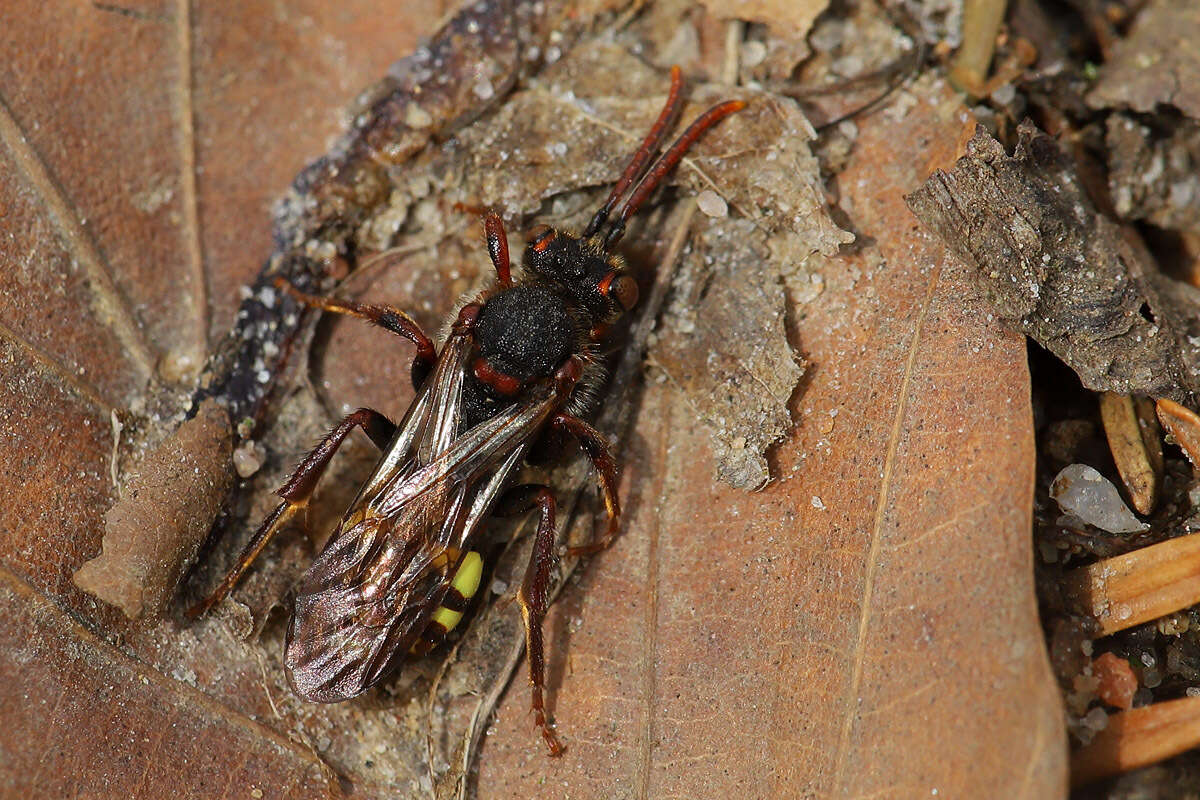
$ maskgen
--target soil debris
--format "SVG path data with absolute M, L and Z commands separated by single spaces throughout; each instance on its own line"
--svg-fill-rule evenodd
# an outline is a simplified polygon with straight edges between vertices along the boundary
M 139 472 L 127 479 L 122 498 L 106 514 L 102 554 L 82 565 L 74 574 L 75 585 L 107 603 L 118 606 L 130 619 L 154 620 L 162 613 L 211 528 L 232 481 L 232 432 L 227 412 L 211 398 L 202 403 L 196 416 L 182 425 L 146 457 Z

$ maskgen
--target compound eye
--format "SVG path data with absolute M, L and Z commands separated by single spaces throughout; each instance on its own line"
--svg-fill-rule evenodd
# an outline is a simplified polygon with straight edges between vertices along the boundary
M 543 252 L 556 237 L 556 232 L 549 225 L 539 224 L 530 230 L 527 238 L 527 242 L 534 252 L 539 253 Z
M 623 275 L 615 276 L 610 273 L 609 279 L 602 282 L 602 290 L 605 295 L 615 300 L 622 310 L 628 312 L 635 306 L 639 297 L 639 290 L 636 282 L 630 275 Z

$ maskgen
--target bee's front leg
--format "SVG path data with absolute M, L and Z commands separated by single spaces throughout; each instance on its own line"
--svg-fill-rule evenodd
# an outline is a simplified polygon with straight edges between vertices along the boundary
M 190 620 L 201 616 L 225 598 L 271 539 L 299 511 L 306 507 L 320 478 L 333 456 L 344 440 L 355 427 L 360 427 L 380 450 L 386 449 L 397 427 L 382 414 L 369 408 L 361 408 L 344 418 L 305 458 L 277 493 L 283 500 L 263 522 L 244 548 L 236 564 L 216 590 L 185 613 Z

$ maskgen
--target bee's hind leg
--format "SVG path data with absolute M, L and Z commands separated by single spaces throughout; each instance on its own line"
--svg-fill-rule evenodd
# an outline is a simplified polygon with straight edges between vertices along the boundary
M 500 517 L 521 514 L 537 507 L 540 515 L 532 551 L 518 598 L 525 629 L 532 695 L 532 711 L 552 756 L 561 756 L 564 750 L 553 729 L 547 724 L 544 705 L 545 664 L 542 625 L 548 607 L 551 571 L 556 561 L 556 502 L 549 486 L 529 484 L 513 487 L 502 496 L 494 513 Z
M 235 565 L 219 586 L 209 595 L 186 612 L 188 619 L 196 619 L 218 604 L 227 596 L 274 535 L 286 525 L 296 513 L 306 507 L 320 478 L 333 456 L 344 440 L 355 427 L 360 427 L 379 449 L 386 449 L 397 427 L 382 414 L 369 408 L 361 408 L 344 418 L 305 458 L 277 493 L 283 500 L 263 522 L 244 548 Z

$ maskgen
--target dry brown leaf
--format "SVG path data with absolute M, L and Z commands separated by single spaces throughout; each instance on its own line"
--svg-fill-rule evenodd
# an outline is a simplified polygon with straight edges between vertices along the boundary
M 794 311 L 794 333 L 814 367 L 795 408 L 803 423 L 774 456 L 780 481 L 751 496 L 710 482 L 707 435 L 692 413 L 661 388 L 648 387 L 634 443 L 626 454 L 622 490 L 632 506 L 627 532 L 557 603 L 548 626 L 557 719 L 569 752 L 551 763 L 530 747 L 526 696 L 509 691 L 482 750 L 477 787 L 481 797 L 533 797 L 549 786 L 573 797 L 792 797 L 919 796 L 1061 796 L 1066 790 L 1066 756 L 1059 700 L 1047 664 L 1033 600 L 1028 539 L 1033 457 L 1023 343 L 988 324 L 966 281 L 965 269 L 918 230 L 900 198 L 921 179 L 910 157 L 934 141 L 951 147 L 965 118 L 957 100 L 928 83 L 915 91 L 915 111 L 898 120 L 885 113 L 864 119 L 852 166 L 841 177 L 842 203 L 865 245 L 859 253 L 827 263 L 825 293 Z
M 774 456 L 781 482 L 753 495 L 712 484 L 707 431 L 667 387 L 648 390 L 622 482 L 631 517 L 626 537 L 567 592 L 547 629 L 566 759 L 548 763 L 530 726 L 522 679 L 508 695 L 483 753 L 479 792 L 536 797 L 566 781 L 572 796 L 611 796 L 629 786 L 650 794 L 866 794 L 873 791 L 967 796 L 1001 788 L 1041 796 L 1062 788 L 1061 723 L 1034 615 L 1027 549 L 1032 461 L 1023 346 L 984 324 L 957 266 L 916 230 L 898 198 L 918 181 L 913 166 L 929 141 L 951 141 L 961 122 L 956 101 L 925 86 L 906 118 L 872 117 L 845 183 L 844 207 L 872 245 L 826 269 L 826 292 L 795 312 L 791 334 L 817 367 L 794 409 L 805 423 Z M 322 796 L 330 783 L 313 749 L 367 798 L 413 794 L 428 781 L 424 750 L 424 693 L 437 662 L 421 662 L 384 691 L 334 707 L 301 703 L 287 688 L 279 661 L 280 627 L 268 624 L 259 642 L 241 643 L 218 618 L 184 629 L 169 621 L 141 632 L 73 587 L 70 572 L 99 550 L 102 512 L 112 503 L 110 410 L 134 403 L 153 369 L 181 375 L 206 331 L 223 332 L 269 246 L 268 201 L 337 128 L 336 108 L 417 41 L 408 19 L 434 19 L 442 9 L 352 0 L 337 7 L 208 9 L 183 5 L 142 13 L 88 5 L 59 16 L 31 4 L 0 31 L 0 130 L 4 219 L 24 236 L 0 255 L 32 277 L 5 298 L 2 481 L 10 499 L 1 515 L 6 613 L 0 661 L 6 687 L 0 763 L 35 794 L 117 789 L 123 797 L 204 796 L 261 789 L 265 796 Z M 435 320 L 485 257 L 479 245 L 466 249 L 449 220 L 447 241 L 401 258 L 386 301 L 412 300 Z M 317 400 L 334 405 L 363 395 L 357 364 L 330 368 L 317 359 L 315 394 L 298 394 L 283 417 L 312 424 Z M 361 369 L 395 376 L 381 405 L 392 414 L 402 405 L 406 350 L 393 362 L 359 351 Z M 130 736 L 72 736 L 98 719 L 125 727 Z M 345 326 L 318 329 L 317 348 L 334 354 Z M 257 574 L 296 575 L 286 549 Z M 56 750 L 27 748 L 47 730 L 65 731 Z M 463 654 L 457 665 L 487 664 L 487 654 Z M 45 324 L 45 297 L 64 315 Z M 35 68 L 48 53 L 64 63 L 49 70 Z
M 7 797 L 200 797 L 227 796 L 272 798 L 337 796 L 339 783 L 313 752 L 270 727 L 226 707 L 199 690 L 187 686 L 101 638 L 6 567 L 0 566 L 0 678 L 11 689 L 0 694 L 0 714 L 6 723 L 0 738 L 0 793 Z
M 117 497 L 110 478 L 113 453 L 112 409 L 147 409 L 142 393 L 155 369 L 177 374 L 209 336 L 227 331 L 237 306 L 239 287 L 251 281 L 270 249 L 270 203 L 341 126 L 339 109 L 427 31 L 411 29 L 411 19 L 437 19 L 437 4 L 351 1 L 302 7 L 253 2 L 227 8 L 179 3 L 127 8 L 104 4 L 57 6 L 20 2 L 7 5 L 0 38 L 0 259 L 9 281 L 0 297 L 1 408 L 0 477 L 7 498 L 0 516 L 0 552 L 5 578 L 0 669 L 4 676 L 0 785 L 17 796 L 211 797 L 224 791 L 244 797 L 256 786 L 268 797 L 327 795 L 321 765 L 304 745 L 306 720 L 325 709 L 292 705 L 276 661 L 267 673 L 262 648 L 238 644 L 215 622 L 204 641 L 168 620 L 147 631 L 134 630 L 115 609 L 98 604 L 71 584 L 72 572 L 100 551 L 104 512 Z M 330 728 L 315 726 L 311 741 L 334 755 L 355 742 L 318 740 Z M 132 459 L 127 443 L 140 433 L 137 424 L 126 427 L 120 455 L 126 466 Z M 374 777 L 367 774 L 357 784 L 369 797 Z M 166 417 L 180 408 L 147 408 Z

